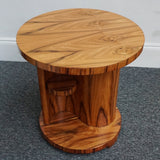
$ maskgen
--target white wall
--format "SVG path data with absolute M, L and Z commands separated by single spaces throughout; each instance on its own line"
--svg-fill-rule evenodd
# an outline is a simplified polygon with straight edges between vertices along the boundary
M 155 67 L 160 67 L 160 1 L 156 0 L 0 0 L 0 60 L 20 61 L 24 61 L 20 55 L 18 49 L 16 45 L 16 34 L 20 26 L 26 21 L 33 17 L 46 12 L 59 9 L 70 8 L 91 8 L 107 10 L 113 12 L 117 13 L 129 18 L 135 22 L 141 27 L 144 32 L 146 40 L 145 43 L 144 50 L 140 57 L 135 61 L 131 64 L 132 66 Z

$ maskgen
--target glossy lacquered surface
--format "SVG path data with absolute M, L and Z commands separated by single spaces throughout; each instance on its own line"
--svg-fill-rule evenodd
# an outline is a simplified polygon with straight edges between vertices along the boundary
M 128 19 L 119 15 L 106 11 L 91 9 L 67 9 L 50 12 L 36 17 L 26 22 L 19 30 L 17 34 L 17 44 L 24 58 L 37 67 L 38 76 L 41 99 L 42 112 L 39 119 L 40 125 L 44 138 L 52 145 L 67 152 L 74 153 L 91 153 L 113 145 L 116 141 L 121 127 L 121 116 L 116 104 L 117 100 L 119 77 L 120 68 L 128 64 L 138 57 L 142 51 L 144 42 L 144 36 L 142 30 L 135 23 Z
M 72 114 L 69 112 L 63 112 L 59 113 L 55 116 L 53 121 L 51 125 L 44 125 L 43 120 L 42 113 L 40 116 L 40 126 L 43 133 L 44 137 L 49 143 L 58 148 L 63 150 L 64 151 L 72 153 L 90 153 L 98 151 L 106 147 L 109 147 L 113 145 L 117 139 L 120 130 L 121 124 L 121 117 L 118 109 L 116 109 L 116 117 L 112 123 L 111 124 L 104 127 L 95 127 L 89 126 L 82 122 L 76 115 Z
M 69 9 L 65 10 L 60 10 L 47 13 L 41 15 L 31 19 L 24 24 L 19 30 L 17 34 L 17 43 L 22 53 L 23 57 L 33 64 L 42 69 L 58 73 L 68 74 L 75 75 L 82 75 L 97 74 L 107 72 L 116 69 L 118 69 L 128 64 L 138 57 L 141 52 L 143 48 L 144 40 L 144 36 L 142 30 L 135 23 L 128 19 L 122 16 L 109 12 L 100 10 L 90 9 Z

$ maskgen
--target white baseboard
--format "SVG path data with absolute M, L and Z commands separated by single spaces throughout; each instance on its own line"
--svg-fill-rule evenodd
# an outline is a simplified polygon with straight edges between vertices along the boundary
M 12 38 L 0 38 L 0 61 L 17 61 L 24 62 L 26 61 L 21 55 L 16 43 L 16 39 Z
M 160 43 L 159 46 L 153 45 L 153 46 L 146 44 L 145 43 L 143 51 L 137 59 L 127 66 L 139 67 L 143 67 L 156 68 L 160 68 Z
M 160 68 L 160 43 L 146 43 L 144 46 L 143 52 L 142 53 L 135 61 L 128 65 L 128 66 L 141 67 L 159 68 Z M 18 48 L 16 43 L 16 39 L 14 38 L 0 38 L 0 61 L 12 61 L 25 62 L 24 58 L 20 55 L 20 52 Z

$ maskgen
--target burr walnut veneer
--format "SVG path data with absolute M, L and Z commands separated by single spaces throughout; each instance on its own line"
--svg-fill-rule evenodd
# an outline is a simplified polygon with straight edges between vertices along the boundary
M 135 23 L 128 19 L 119 15 L 106 11 L 91 9 L 67 9 L 65 10 L 59 10 L 43 14 L 28 21 L 20 28 L 17 34 L 17 43 L 23 57 L 32 64 L 37 67 L 41 99 L 42 109 L 39 121 L 42 132 L 47 141 L 54 146 L 67 152 L 76 153 L 91 153 L 113 145 L 116 140 L 120 130 L 121 124 L 121 115 L 116 105 L 118 85 L 119 75 L 120 68 L 128 64 L 137 58 L 142 51 L 144 42 L 144 36 L 142 30 Z

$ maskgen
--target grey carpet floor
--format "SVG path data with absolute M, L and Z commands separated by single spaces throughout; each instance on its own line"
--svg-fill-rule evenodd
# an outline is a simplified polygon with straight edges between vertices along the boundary
M 0 62 L 0 160 L 24 160 L 22 159 L 31 160 L 75 160 L 160 160 L 160 69 L 126 67 L 121 69 L 120 76 L 119 88 L 117 105 L 122 115 L 122 127 L 117 142 L 111 148 L 107 148 L 95 153 L 85 155 L 77 154 L 69 154 L 53 147 L 42 138 L 38 122 L 40 110 L 40 97 L 36 72 L 36 68 L 28 63 L 8 62 Z

